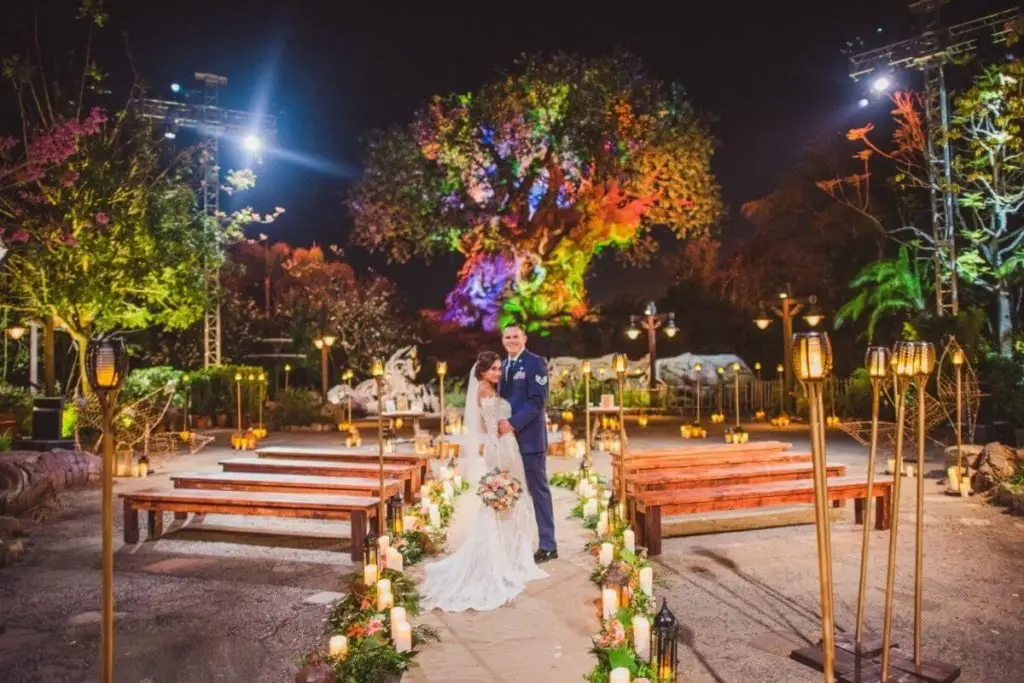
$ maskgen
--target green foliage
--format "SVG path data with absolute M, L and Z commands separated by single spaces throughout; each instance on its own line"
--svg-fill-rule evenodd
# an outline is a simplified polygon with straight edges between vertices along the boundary
M 62 417 L 61 434 L 63 439 L 73 438 L 78 416 L 78 408 L 74 403 L 69 402 L 64 405 L 62 413 Z
M 33 403 L 33 397 L 28 389 L 0 382 L 0 413 L 14 416 L 16 430 L 21 433 L 28 433 L 31 428 L 31 419 Z
M 212 367 L 189 373 L 190 400 L 193 414 L 212 416 L 222 414 L 234 415 L 237 410 L 237 383 L 234 378 L 236 374 L 242 374 L 242 409 L 245 413 L 255 404 L 254 397 L 258 395 L 258 383 L 247 380 L 251 376 L 258 376 L 263 370 L 258 366 L 232 365 L 224 365 L 219 367 Z M 264 401 L 267 394 L 264 390 Z
M 5 433 L 0 433 L 0 452 L 3 452 L 12 450 L 14 437 L 12 435 Z
M 318 421 L 320 414 L 320 399 L 316 393 L 302 389 L 291 388 L 279 394 L 271 413 L 270 421 L 276 430 L 284 426 L 308 426 Z
M 913 316 L 926 310 L 928 304 L 929 280 L 927 276 L 927 266 L 918 258 L 912 258 L 908 248 L 901 247 L 896 259 L 876 261 L 865 266 L 851 282 L 850 287 L 859 290 L 853 299 L 844 304 L 835 314 L 835 329 L 840 328 L 844 323 L 859 320 L 864 314 L 868 313 L 867 338 L 872 341 L 877 326 L 882 319 L 896 315 Z
M 168 366 L 157 366 L 155 367 L 135 369 L 130 372 L 124 383 L 119 395 L 119 402 L 124 403 L 132 403 L 152 394 L 161 388 L 174 392 L 173 404 L 178 407 L 184 407 L 185 387 L 182 381 L 183 372 Z
M 1008 359 L 995 353 L 989 353 L 979 364 L 977 371 L 984 396 L 981 403 L 982 421 L 999 421 L 1008 422 L 1019 428 L 1024 427 L 1024 358 L 1019 353 Z

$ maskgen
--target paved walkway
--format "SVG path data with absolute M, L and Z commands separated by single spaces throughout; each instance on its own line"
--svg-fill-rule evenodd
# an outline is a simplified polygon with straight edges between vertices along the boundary
M 567 519 L 574 500 L 573 493 L 554 487 L 553 494 L 560 559 L 542 565 L 550 577 L 529 584 L 526 592 L 512 604 L 490 612 L 443 613 L 435 611 L 421 616 L 418 621 L 438 628 L 443 642 L 427 646 L 417 659 L 419 664 L 403 680 L 412 683 L 522 683 L 526 681 L 579 681 L 595 662 L 590 654 L 591 637 L 599 628 L 595 609 L 596 589 L 588 580 L 594 561 L 581 552 L 587 536 L 577 521 Z M 549 472 L 568 469 L 576 462 L 549 458 Z

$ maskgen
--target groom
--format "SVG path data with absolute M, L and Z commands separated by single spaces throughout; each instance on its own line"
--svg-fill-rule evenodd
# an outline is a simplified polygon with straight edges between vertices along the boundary
M 526 349 L 526 335 L 522 328 L 512 325 L 503 328 L 502 341 L 508 356 L 502 363 L 502 375 L 499 395 L 510 403 L 512 413 L 509 420 L 502 420 L 498 426 L 499 434 L 515 433 L 524 465 L 528 489 L 533 500 L 539 533 L 539 550 L 533 555 L 536 562 L 541 563 L 558 558 L 554 529 L 552 500 L 546 474 L 547 436 L 546 421 L 546 403 L 548 392 L 547 366 L 544 360 Z

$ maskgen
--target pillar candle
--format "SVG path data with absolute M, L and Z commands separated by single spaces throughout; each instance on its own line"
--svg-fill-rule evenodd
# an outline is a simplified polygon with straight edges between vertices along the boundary
M 608 515 L 607 511 L 602 511 L 600 514 L 596 530 L 599 536 L 603 537 L 607 534 L 608 530 Z
M 377 589 L 378 593 L 391 593 L 391 580 L 384 578 L 377 580 Z
M 393 639 L 395 639 L 397 634 L 397 628 L 401 623 L 406 623 L 407 619 L 406 609 L 401 606 L 396 606 L 391 608 L 390 613 L 391 634 Z
M 633 617 L 632 625 L 634 645 L 637 656 L 643 661 L 649 661 L 650 655 L 650 624 L 645 616 L 641 615 L 637 615 Z
M 420 494 L 421 500 L 425 500 L 429 498 L 429 484 L 423 484 L 420 488 Z
M 623 542 L 625 549 L 631 552 L 635 552 L 636 547 L 635 544 L 635 532 L 631 529 L 625 529 L 623 533 Z
M 607 566 L 611 564 L 613 560 L 613 545 L 609 542 L 601 543 L 600 549 L 599 562 L 601 566 Z
M 393 606 L 394 604 L 394 599 L 389 587 L 387 591 L 385 591 L 378 589 L 377 602 L 377 608 L 379 611 L 383 611 Z
M 618 595 L 614 588 L 606 588 L 602 590 L 602 617 L 606 620 L 613 618 L 618 610 Z
M 648 567 L 644 567 L 639 570 L 639 581 L 641 590 L 646 593 L 649 598 L 653 598 L 653 569 L 649 565 Z
M 377 581 L 378 575 L 377 564 L 369 564 L 364 566 L 364 585 L 371 586 Z
M 347 655 L 348 649 L 348 640 L 346 636 L 342 635 L 333 635 L 329 640 L 329 654 L 334 657 L 343 658 Z
M 439 478 L 443 481 L 448 479 L 448 466 L 441 466 L 439 473 Z
M 630 673 L 629 669 L 620 667 L 612 670 L 609 677 L 609 683 L 630 683 Z
M 456 475 L 454 478 L 454 486 L 456 490 L 461 490 L 463 485 L 462 475 Z
M 453 485 L 450 480 L 446 480 L 443 484 L 443 491 L 446 497 L 451 498 L 453 494 Z
M 378 538 L 378 549 L 379 547 L 378 556 L 381 557 L 386 557 L 386 553 L 390 546 L 390 537 L 386 535 L 383 535 Z
M 596 516 L 598 513 L 598 502 L 595 498 L 587 501 L 584 505 L 583 512 L 585 518 Z
M 393 571 L 400 572 L 404 572 L 404 558 L 398 550 L 394 548 L 388 548 L 386 552 L 386 564 L 387 568 Z
M 404 621 L 396 627 L 394 637 L 395 648 L 397 652 L 402 653 L 411 651 L 412 646 L 411 631 L 411 625 L 406 621 Z
M 452 494 L 449 489 L 442 492 L 442 502 L 450 504 L 452 501 Z M 445 482 L 448 483 L 450 482 Z
M 429 517 L 431 526 L 436 529 L 441 527 L 441 523 L 440 512 L 439 508 L 437 504 L 430 504 L 429 509 Z
M 403 515 L 403 527 L 406 531 L 410 531 L 415 530 L 418 524 L 418 520 L 417 516 L 413 515 Z

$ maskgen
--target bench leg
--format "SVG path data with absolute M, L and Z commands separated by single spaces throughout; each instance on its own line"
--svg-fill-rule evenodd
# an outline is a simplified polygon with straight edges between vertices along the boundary
M 845 503 L 845 499 L 839 498 L 837 498 L 832 501 L 832 506 L 835 508 L 840 508 L 844 507 Z
M 418 481 L 418 475 L 410 478 L 404 479 L 404 499 L 410 501 L 414 500 L 413 496 L 418 494 L 420 485 Z
M 367 521 L 365 513 L 361 511 L 353 511 L 350 518 L 351 532 L 351 541 L 350 556 L 353 562 L 358 563 L 361 561 L 363 547 L 365 542 Z
M 163 512 L 158 510 L 157 511 L 151 510 L 148 513 L 148 539 L 153 540 L 160 538 L 163 534 Z
M 131 500 L 126 498 L 123 502 L 124 532 L 124 540 L 126 544 L 137 544 L 139 540 L 139 526 L 138 513 L 132 506 Z
M 653 556 L 660 555 L 662 551 L 661 524 L 661 515 L 660 506 L 647 506 L 643 512 L 636 510 L 636 524 L 642 536 L 642 545 L 646 547 L 648 552 L 648 556 Z
M 890 529 L 891 523 L 892 497 L 892 489 L 887 487 L 884 494 L 875 498 L 876 505 L 875 520 L 875 528 L 878 530 L 886 530 Z
M 182 521 L 187 520 L 188 514 L 187 512 L 174 512 L 174 519 L 177 521 Z
M 866 500 L 865 498 L 854 498 L 855 524 L 860 525 L 865 523 L 864 514 L 866 508 L 865 504 Z

